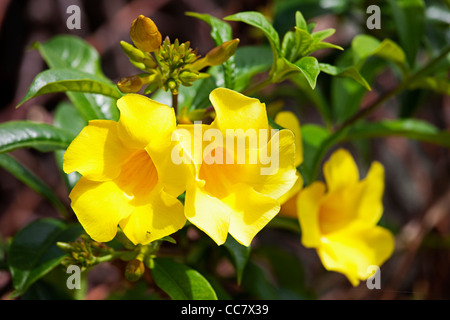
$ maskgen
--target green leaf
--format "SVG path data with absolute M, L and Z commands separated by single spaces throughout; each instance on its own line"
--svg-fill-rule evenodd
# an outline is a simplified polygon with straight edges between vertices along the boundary
M 401 136 L 407 138 L 430 143 L 446 147 L 450 147 L 450 132 L 440 130 L 428 122 L 416 119 L 399 119 L 395 120 L 386 120 L 378 122 L 371 122 L 358 123 L 352 126 L 342 140 L 377 138 L 391 136 Z
M 389 39 L 386 39 L 381 42 L 377 39 L 371 36 L 367 35 L 357 35 L 352 41 L 352 48 L 354 63 L 357 69 L 360 69 L 361 67 L 368 58 L 372 56 L 377 56 L 386 60 L 392 62 L 398 66 L 404 75 L 408 75 L 408 67 L 406 64 L 406 57 L 404 51 L 396 43 Z
M 0 166 L 11 173 L 12 175 L 35 191 L 40 194 L 48 200 L 60 211 L 63 216 L 67 216 L 67 212 L 65 207 L 58 198 L 48 186 L 39 178 L 28 169 L 11 156 L 7 154 L 0 154 Z
M 152 269 L 153 278 L 157 286 L 169 295 L 171 299 L 176 300 L 217 300 L 217 297 L 212 287 L 209 283 L 200 273 L 195 270 L 190 268 L 183 264 L 175 262 L 170 259 L 164 258 L 154 258 L 154 266 Z
M 317 78 L 320 72 L 319 64 L 317 59 L 314 57 L 307 56 L 309 57 L 304 57 L 299 60 L 295 64 L 300 70 L 303 74 L 307 80 L 312 89 L 314 89 L 316 85 Z
M 328 28 L 330 29 L 325 29 L 320 31 L 314 32 L 313 32 L 311 36 L 315 41 L 319 42 L 331 36 L 335 33 L 336 30 L 332 28 Z
M 450 95 L 450 84 L 449 80 L 444 78 L 430 77 L 424 77 L 426 78 L 421 78 L 416 81 L 415 81 L 409 85 L 409 89 L 419 89 L 417 88 L 424 89 L 432 90 L 434 91 L 441 94 Z
M 11 121 L 0 124 L 0 153 L 8 152 L 20 148 L 34 148 L 40 151 L 47 151 L 67 148 L 73 138 L 71 134 L 64 130 L 55 127 L 49 124 L 39 123 L 23 120 Z
M 83 230 L 80 225 L 69 225 L 59 220 L 50 218 L 36 220 L 28 225 L 17 233 L 12 240 L 8 256 L 8 263 L 15 291 L 13 295 L 16 297 L 22 295 L 29 287 L 33 283 L 59 265 L 66 254 L 56 246 L 56 242 L 61 241 L 67 242 L 75 240 Z M 65 286 L 65 283 L 60 284 Z
M 392 10 L 394 20 L 401 44 L 406 54 L 409 66 L 414 67 L 417 53 L 425 31 L 425 4 L 423 0 L 387 0 Z
M 304 174 L 305 184 L 308 185 L 313 182 L 314 178 L 316 162 L 316 155 L 319 151 L 319 149 L 324 142 L 329 137 L 330 133 L 323 127 L 317 125 L 311 124 L 305 124 L 301 126 L 302 137 L 303 153 L 304 157 L 302 166 L 302 170 Z
M 228 236 L 226 241 L 223 246 L 228 250 L 232 258 L 236 271 L 238 284 L 241 284 L 242 276 L 250 254 L 250 247 L 243 246 L 239 243 L 232 237 Z
M 63 130 L 70 133 L 74 139 L 78 135 L 83 128 L 88 125 L 88 123 L 71 103 L 64 101 L 58 104 L 55 111 L 54 118 L 54 126 Z
M 228 16 L 223 19 L 233 21 L 240 21 L 248 24 L 252 26 L 257 28 L 263 32 L 269 41 L 273 50 L 274 58 L 278 58 L 281 54 L 280 43 L 279 35 L 272 25 L 263 14 L 253 11 L 249 11 L 245 12 L 240 12 L 233 15 Z
M 311 35 L 307 31 L 300 29 L 296 27 L 295 32 L 289 31 L 286 33 L 283 39 L 281 52 L 282 56 L 286 58 L 289 62 L 294 62 L 300 58 L 309 54 L 311 45 L 313 44 L 313 39 Z
M 272 52 L 269 46 L 244 46 L 237 49 L 235 55 L 235 74 L 236 74 L 234 90 L 239 91 L 239 92 L 246 88 L 250 82 L 251 78 L 257 74 L 266 71 L 270 69 L 273 63 L 273 57 Z
M 366 139 L 379 138 L 391 136 L 401 136 L 407 138 L 434 144 L 449 148 L 450 146 L 450 132 L 440 130 L 431 124 L 427 122 L 415 119 L 399 119 L 395 120 L 387 120 L 373 123 L 361 122 L 332 134 L 325 133 L 319 136 L 317 131 L 320 127 L 309 125 L 302 126 L 302 132 L 304 152 L 304 166 L 307 166 L 307 182 L 313 181 L 318 173 L 321 161 L 328 150 L 335 145 L 341 142 L 362 139 Z M 317 132 L 307 132 L 312 129 Z M 312 143 L 308 139 L 313 139 Z
M 45 94 L 51 93 L 71 91 L 89 93 L 95 93 L 111 97 L 117 99 L 123 96 L 115 85 L 105 82 L 99 77 L 79 71 L 71 69 L 49 69 L 38 74 L 33 81 L 26 95 L 18 105 L 17 108 L 27 101 L 35 97 Z
M 305 31 L 308 31 L 308 26 L 306 21 L 303 15 L 300 11 L 296 11 L 295 19 L 296 23 L 296 27 Z
M 335 76 L 342 77 L 347 77 L 352 79 L 356 81 L 368 90 L 372 90 L 370 86 L 364 78 L 354 66 L 344 67 L 339 67 L 324 63 L 319 63 L 319 67 L 322 72 Z
M 299 73 L 303 74 L 311 88 L 314 89 L 316 85 L 317 78 L 320 72 L 319 64 L 316 58 L 308 56 L 300 59 L 295 64 L 290 62 L 284 58 L 278 58 L 272 80 L 274 82 L 280 82 Z
M 78 37 L 70 35 L 60 35 L 52 38 L 48 41 L 44 43 L 37 42 L 33 44 L 33 47 L 38 49 L 44 59 L 50 68 L 65 68 L 72 69 L 99 76 L 105 80 L 109 80 L 104 75 L 101 69 L 101 63 L 99 54 L 94 48 L 82 39 Z
M 105 82 L 111 84 L 111 81 L 105 76 L 101 70 L 101 63 L 99 54 L 92 46 L 82 39 L 71 35 L 64 35 L 54 37 L 47 42 L 43 43 L 35 42 L 34 47 L 38 49 L 50 69 L 73 69 L 94 75 Z M 67 92 L 68 97 L 74 105 L 87 120 L 98 119 L 106 119 L 117 120 L 120 115 L 116 106 L 116 99 L 101 95 L 95 94 L 76 92 Z

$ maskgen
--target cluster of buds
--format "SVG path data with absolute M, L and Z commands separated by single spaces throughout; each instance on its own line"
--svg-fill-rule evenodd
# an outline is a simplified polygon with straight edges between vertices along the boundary
M 190 47 L 190 42 L 180 43 L 177 38 L 172 44 L 167 36 L 163 42 L 161 35 L 153 21 L 149 18 L 140 15 L 131 25 L 130 36 L 135 46 L 121 40 L 121 47 L 130 60 L 132 64 L 143 72 L 139 74 L 123 78 L 117 84 L 120 90 L 124 93 L 134 93 L 139 92 L 145 85 L 144 94 L 149 94 L 162 87 L 166 91 L 171 91 L 172 95 L 177 95 L 180 86 L 191 86 L 195 81 L 209 76 L 209 74 L 201 72 L 205 67 L 219 65 L 226 62 L 235 52 L 240 39 L 235 39 L 224 43 L 213 49 L 203 58 L 197 55 L 197 50 Z
M 69 255 L 61 263 L 66 266 L 71 265 L 79 265 L 83 269 L 93 266 L 103 261 L 107 257 L 113 253 L 113 249 L 109 247 L 102 243 L 94 241 L 88 235 L 82 234 L 76 241 L 72 242 L 57 242 L 57 246 Z

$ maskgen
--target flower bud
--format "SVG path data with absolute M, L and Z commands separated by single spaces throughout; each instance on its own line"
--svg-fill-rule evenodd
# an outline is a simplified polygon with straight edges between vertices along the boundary
M 193 64 L 193 69 L 199 70 L 207 66 L 213 66 L 220 65 L 227 61 L 230 57 L 234 55 L 235 52 L 240 41 L 239 39 L 233 39 L 222 44 L 214 48 L 206 54 L 206 56 Z
M 196 82 L 194 81 L 198 80 L 199 76 L 198 72 L 193 72 L 188 70 L 184 70 L 179 74 L 179 78 L 181 81 L 183 85 L 188 86 L 192 85 L 192 82 Z
M 143 86 L 149 83 L 149 77 L 147 76 L 143 76 L 136 75 L 138 76 L 133 76 L 122 78 L 117 84 L 118 87 L 122 93 L 135 93 L 139 91 Z
M 159 48 L 162 40 L 162 37 L 155 24 L 150 18 L 141 15 L 136 19 L 134 20 L 131 26 L 130 32 L 130 36 L 133 42 L 137 48 L 145 52 L 153 52 Z
M 131 63 L 138 68 L 142 70 L 152 69 L 156 67 L 157 65 L 153 58 L 152 59 L 151 55 L 139 49 L 124 41 L 121 41 L 120 44 L 123 51 L 129 58 Z
M 137 281 L 141 278 L 145 271 L 145 266 L 143 262 L 137 259 L 132 259 L 134 260 L 129 261 L 126 267 L 125 272 L 125 276 L 129 281 L 133 282 Z

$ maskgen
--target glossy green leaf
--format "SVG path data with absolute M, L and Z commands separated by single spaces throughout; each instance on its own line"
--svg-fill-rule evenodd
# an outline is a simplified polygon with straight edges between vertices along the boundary
M 27 93 L 17 107 L 35 97 L 45 94 L 60 92 L 75 91 L 73 92 L 95 93 L 111 97 L 117 99 L 121 97 L 122 95 L 116 86 L 103 81 L 102 79 L 90 74 L 75 70 L 69 69 L 49 69 L 38 74 L 33 81 Z
M 313 124 L 303 124 L 301 127 L 302 137 L 303 153 L 304 157 L 302 166 L 302 170 L 304 174 L 305 181 L 304 181 L 307 185 L 313 182 L 315 172 L 314 172 L 316 164 L 316 155 L 319 151 L 320 148 L 326 139 L 328 139 L 330 134 L 324 127 Z
M 75 36 L 67 35 L 52 37 L 49 41 L 42 43 L 35 42 L 34 47 L 38 49 L 50 69 L 59 69 L 63 68 L 77 70 L 94 75 L 105 82 L 111 85 L 111 81 L 105 76 L 101 70 L 101 63 L 99 54 L 92 46 L 82 39 Z M 77 92 L 67 92 L 68 97 L 74 105 L 87 120 L 98 119 L 107 119 L 118 120 L 119 114 L 116 104 L 116 99 L 102 95 L 96 94 Z
M 422 0 L 387 0 L 392 10 L 395 25 L 398 32 L 400 43 L 406 54 L 408 63 L 412 67 L 414 67 L 417 53 L 425 31 L 425 2 Z
M 238 284 L 240 284 L 242 280 L 242 276 L 250 254 L 250 247 L 243 246 L 239 243 L 232 237 L 228 236 L 226 241 L 223 246 L 227 249 L 231 256 L 236 270 L 237 280 Z
M 290 62 L 284 58 L 277 59 L 275 71 L 273 74 L 273 82 L 280 82 L 290 77 L 296 76 L 296 74 L 301 73 L 306 79 L 311 88 L 314 89 L 316 85 L 317 78 L 320 72 L 319 64 L 316 58 L 308 56 L 300 59 L 295 64 Z
M 169 295 L 171 299 L 176 300 L 217 300 L 217 296 L 209 282 L 197 271 L 188 267 L 185 265 L 166 258 L 155 258 L 153 267 L 151 270 L 156 285 Z
M 279 57 L 281 53 L 279 36 L 277 32 L 272 25 L 263 14 L 253 11 L 249 11 L 245 12 L 240 12 L 233 15 L 228 16 L 223 19 L 233 21 L 240 21 L 248 24 L 259 29 L 264 33 L 272 47 L 274 55 L 274 57 Z
M 312 89 L 314 89 L 316 85 L 317 78 L 320 72 L 319 64 L 317 59 L 315 57 L 311 57 L 307 56 L 309 57 L 304 57 L 299 60 L 295 64 L 300 70 L 303 74 L 307 80 Z
M 294 32 L 289 30 L 285 35 L 283 39 L 281 53 L 284 58 L 291 62 L 295 62 L 302 57 L 307 55 L 311 52 L 310 49 L 314 41 L 311 35 L 306 30 L 300 29 L 296 27 Z
M 68 68 L 96 75 L 107 80 L 101 69 L 101 62 L 99 54 L 92 46 L 82 39 L 78 37 L 70 35 L 60 35 L 51 38 L 48 42 L 42 43 L 37 42 L 33 44 L 33 47 L 38 49 L 44 59 L 50 68 Z
M 360 84 L 365 88 L 368 90 L 371 90 L 371 88 L 367 81 L 364 78 L 354 66 L 344 67 L 339 67 L 324 63 L 319 63 L 319 67 L 322 72 L 335 76 L 342 77 L 346 77 L 350 78 L 354 80 Z
M 60 263 L 66 254 L 56 246 L 56 242 L 61 241 L 65 242 L 74 240 L 81 234 L 82 230 L 81 226 L 77 225 L 69 225 L 59 220 L 50 218 L 36 220 L 28 225 L 17 233 L 12 240 L 8 256 L 8 263 L 12 278 L 15 291 L 14 296 L 20 296 L 37 280 L 49 272 Z M 60 284 L 65 286 L 65 283 Z
M 0 166 L 12 174 L 16 178 L 44 197 L 58 209 L 63 216 L 67 216 L 67 212 L 65 207 L 58 198 L 48 186 L 39 178 L 33 173 L 14 158 L 7 154 L 0 154 Z
M 252 77 L 259 73 L 265 72 L 271 68 L 273 61 L 273 57 L 272 52 L 269 46 L 245 46 L 237 48 L 235 55 L 236 76 L 235 81 L 235 86 L 234 90 L 241 91 L 247 87 Z
M 20 148 L 34 148 L 41 151 L 48 151 L 67 148 L 73 138 L 71 134 L 64 130 L 45 123 L 37 123 L 25 120 L 21 120 L 17 121 L 11 121 L 0 124 L 0 153 L 8 152 Z
M 386 120 L 378 122 L 360 123 L 353 125 L 342 139 L 343 140 L 363 139 L 384 137 L 391 136 L 401 136 L 407 138 L 430 143 L 439 145 L 445 147 L 450 147 L 450 132 L 440 130 L 428 122 L 416 119 L 398 119 L 394 120 Z
M 415 119 L 398 119 L 394 120 L 386 120 L 378 122 L 361 122 L 332 134 L 325 133 L 319 135 L 321 128 L 313 125 L 302 125 L 302 131 L 304 154 L 304 161 L 303 165 L 306 167 L 307 183 L 315 179 L 319 171 L 322 160 L 328 150 L 337 144 L 346 141 L 364 139 L 381 138 L 391 136 L 398 136 L 434 144 L 449 148 L 450 146 L 450 132 L 440 130 L 431 124 L 427 122 Z
M 406 56 L 403 50 L 396 43 L 389 39 L 386 39 L 381 42 L 377 39 L 371 36 L 362 34 L 363 35 L 357 35 L 352 41 L 352 48 L 354 63 L 357 68 L 360 69 L 362 65 L 368 58 L 372 56 L 376 56 L 386 60 L 392 62 L 398 66 L 405 76 L 408 72 L 408 68 L 406 62 Z
M 416 81 L 415 81 L 409 85 L 410 90 L 411 89 L 426 89 L 434 91 L 441 94 L 450 95 L 450 82 L 449 80 L 445 78 L 429 77 L 424 77 L 426 78 L 421 78 Z
M 305 31 L 308 31 L 308 26 L 306 21 L 303 15 L 300 11 L 296 11 L 295 19 L 296 23 L 296 27 Z

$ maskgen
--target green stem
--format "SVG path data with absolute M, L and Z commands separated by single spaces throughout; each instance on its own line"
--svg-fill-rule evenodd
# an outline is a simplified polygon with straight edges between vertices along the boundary
M 172 107 L 174 110 L 176 116 L 178 113 L 178 94 L 172 94 Z

